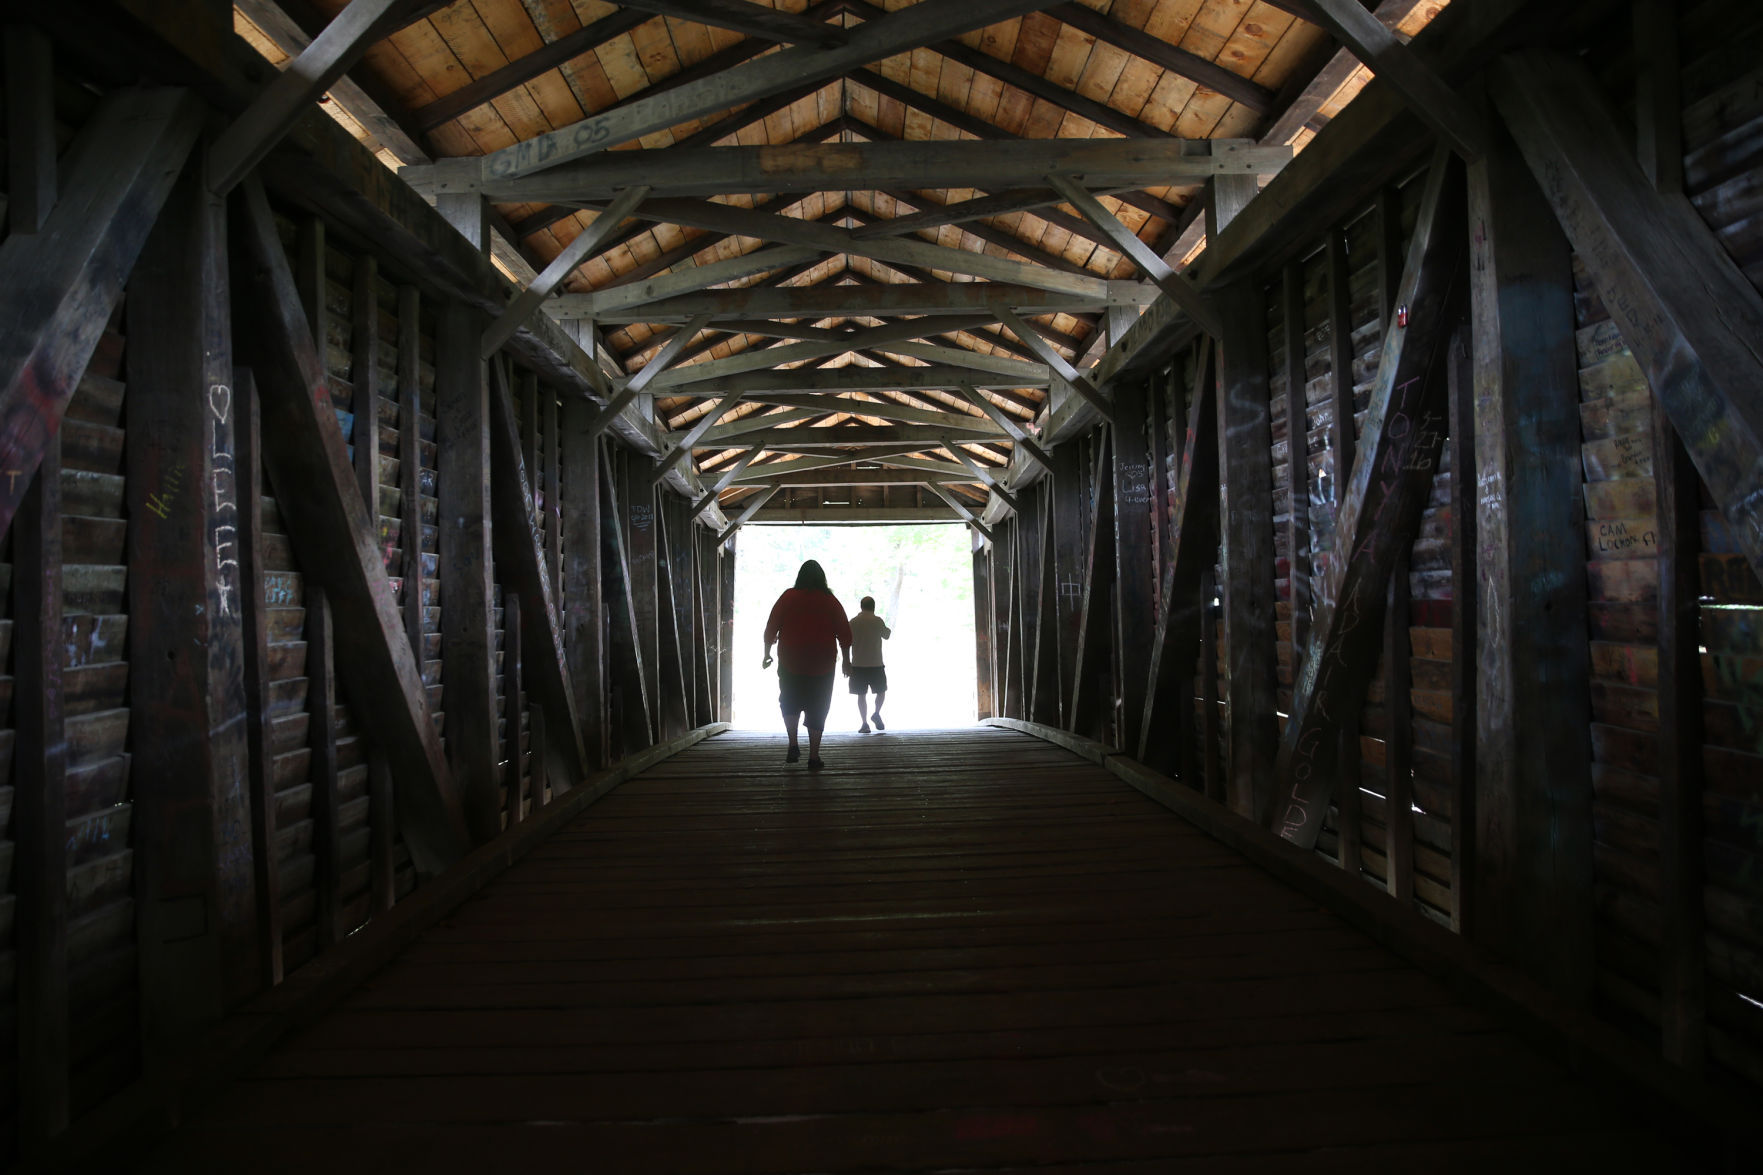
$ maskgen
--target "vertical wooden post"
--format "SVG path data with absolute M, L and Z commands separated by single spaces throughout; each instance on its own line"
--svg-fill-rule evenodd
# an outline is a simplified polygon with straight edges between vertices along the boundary
M 1075 440 L 1057 447 L 1053 453 L 1055 469 L 1051 482 L 1049 527 L 1051 547 L 1050 579 L 1054 598 L 1042 605 L 1051 608 L 1056 625 L 1056 645 L 1058 660 L 1058 724 L 1073 731 L 1073 704 L 1077 687 L 1076 660 L 1083 599 L 1086 540 L 1085 527 L 1087 512 L 1084 447 Z
M 601 531 L 602 519 L 597 443 L 587 431 L 596 407 L 585 398 L 573 397 L 563 406 L 558 436 L 563 478 L 570 487 L 568 507 L 561 512 L 564 644 L 581 729 L 590 765 L 597 770 L 608 763 Z
M 1292 650 L 1291 669 L 1293 682 L 1300 680 L 1307 651 L 1311 617 L 1308 424 L 1305 306 L 1301 265 L 1292 263 L 1283 270 L 1281 294 L 1287 399 L 1287 464 L 1290 499 L 1288 513 L 1288 585 Z
M 1017 624 L 1017 573 L 1016 548 L 1021 529 L 1020 521 L 1014 517 L 997 527 L 992 551 L 993 613 L 997 635 L 996 659 L 997 663 L 996 689 L 998 712 L 1003 716 L 1020 719 L 1022 715 L 1019 678 L 1020 636 Z
M 992 604 L 992 579 L 989 547 L 982 543 L 976 543 L 971 554 L 973 574 L 975 650 L 976 662 L 976 716 L 982 719 L 995 716 L 994 687 Z
M 719 676 L 718 721 L 732 721 L 733 668 L 734 598 L 736 587 L 736 568 L 734 539 L 717 548 L 719 586 L 718 607 L 718 672 Z
M 53 57 L 51 41 L 41 29 L 19 22 L 4 27 L 5 91 L 8 179 L 7 229 L 12 233 L 35 233 L 42 228 L 56 201 L 58 182 L 54 126 Z
M 525 712 L 520 631 L 521 602 L 518 594 L 504 591 L 502 665 L 504 717 L 508 755 L 504 778 L 505 828 L 512 828 L 523 819 L 522 791 L 523 755 L 520 743 L 522 719 Z M 543 760 L 534 755 L 532 759 L 532 791 L 535 808 L 544 789 L 539 781 L 543 766 Z
M 651 488 L 650 499 L 652 506 L 650 529 L 655 548 L 655 607 L 656 648 L 659 661 L 656 674 L 658 711 L 661 723 L 661 738 L 673 738 L 685 733 L 689 722 L 689 687 L 685 652 L 680 633 L 678 546 L 667 525 L 663 504 Z
M 1461 328 L 1453 336 L 1448 357 L 1449 439 L 1453 474 L 1451 492 L 1452 521 L 1451 562 L 1453 593 L 1451 652 L 1452 723 L 1450 792 L 1452 843 L 1451 865 L 1452 931 L 1474 938 L 1471 873 L 1477 858 L 1475 799 L 1477 729 L 1477 680 L 1475 651 L 1478 645 L 1476 580 L 1479 548 L 1474 491 L 1469 471 L 1477 469 L 1474 388 L 1469 339 Z
M 64 725 L 62 602 L 61 441 L 52 436 L 12 524 L 14 623 L 13 639 L 15 736 L 12 829 L 16 858 L 14 863 L 19 1105 L 18 1127 L 25 1143 L 45 1141 L 65 1131 L 70 1118 L 67 929 L 66 739 Z
M 660 691 L 662 679 L 660 652 L 658 540 L 655 519 L 655 496 L 651 478 L 654 462 L 635 453 L 626 453 L 621 464 L 620 494 L 624 510 L 622 517 L 629 577 L 628 584 L 636 622 L 636 636 L 642 664 L 646 706 L 656 723 L 651 730 L 657 733 L 664 709 Z M 659 733 L 650 736 L 659 739 Z
M 637 618 L 618 499 L 617 477 L 611 453 L 601 450 L 602 501 L 605 518 L 601 533 L 605 604 L 609 614 L 607 652 L 608 689 L 617 702 L 617 750 L 614 757 L 627 755 L 653 745 L 655 727 L 648 699 Z
M 544 543 L 554 600 L 558 601 L 559 613 L 567 608 L 562 571 L 562 472 L 560 414 L 556 393 L 544 384 L 535 382 L 532 390 L 542 403 L 540 419 L 543 428 L 544 446 L 542 479 L 544 500 Z M 533 477 L 539 481 L 539 473 L 534 471 Z
M 305 587 L 306 612 L 308 741 L 311 753 L 309 775 L 312 791 L 311 801 L 318 940 L 321 949 L 334 943 L 338 929 L 338 883 L 340 878 L 337 743 L 334 720 L 336 701 L 334 628 L 328 595 L 309 580 Z
M 1500 129 L 1485 156 L 1469 168 L 1471 267 L 1474 325 L 1477 647 L 1476 859 L 1471 880 L 1479 940 L 1529 969 L 1569 998 L 1583 998 L 1593 982 L 1589 665 L 1577 375 L 1569 250 L 1558 223 L 1509 137 Z
M 314 216 L 300 221 L 297 234 L 296 255 L 293 272 L 297 291 L 313 336 L 317 357 L 322 370 L 329 371 L 327 337 L 328 333 L 326 232 L 324 222 Z
M 1704 848 L 1702 800 L 1703 693 L 1699 630 L 1699 480 L 1676 431 L 1656 398 L 1652 399 L 1655 473 L 1658 489 L 1660 566 L 1658 659 L 1661 966 L 1660 980 L 1662 1045 L 1665 1059 L 1692 1072 L 1701 1072 L 1706 1055 L 1704 913 L 1702 863 Z
M 1276 676 L 1270 413 L 1262 290 L 1246 281 L 1228 289 L 1219 301 L 1224 320 L 1218 387 L 1224 628 L 1227 669 L 1225 684 L 1229 738 L 1225 797 L 1233 811 L 1252 818 L 1270 797 L 1278 735 L 1275 714 L 1277 681 Z
M 1218 640 L 1219 612 L 1213 603 L 1217 593 L 1216 569 L 1208 566 L 1203 573 L 1200 590 L 1201 634 L 1198 671 L 1200 713 L 1197 725 L 1198 755 L 1193 755 L 1184 739 L 1184 773 L 1197 769 L 1202 774 L 1206 796 L 1219 804 L 1227 802 L 1229 791 L 1220 759 L 1221 735 L 1218 710 L 1219 658 Z M 1191 699 L 1184 697 L 1183 704 L 1191 709 Z
M 421 488 L 422 472 L 420 424 L 423 402 L 420 379 L 420 296 L 415 286 L 400 286 L 398 296 L 397 370 L 398 374 L 401 547 L 403 555 L 403 609 L 408 638 L 420 669 L 424 664 L 424 610 L 426 593 L 422 546 Z
M 262 514 L 263 477 L 260 412 L 255 381 L 249 368 L 234 372 L 238 493 L 240 498 L 238 536 L 240 581 L 242 586 L 244 650 L 243 678 L 257 921 L 256 931 L 259 983 L 267 987 L 280 983 L 283 976 L 279 862 L 276 844 L 277 827 L 275 785 L 271 763 L 268 642 Z
M 1056 519 L 1056 497 L 1061 479 L 1056 474 L 1042 481 L 1036 513 L 1038 523 L 1033 552 L 1035 591 L 1033 618 L 1025 617 L 1026 632 L 1033 635 L 1033 654 L 1030 684 L 1031 720 L 1050 726 L 1059 726 L 1061 719 L 1061 684 L 1059 659 L 1061 628 L 1057 601 L 1058 585 L 1058 564 L 1055 529 Z
M 369 516 L 380 529 L 382 548 L 389 544 L 389 536 L 380 524 L 379 493 L 379 389 L 378 354 L 380 338 L 377 293 L 377 263 L 371 255 L 360 255 L 355 260 L 352 306 L 352 350 L 351 381 L 353 388 L 353 456 L 359 484 Z
M 1400 901 L 1409 902 L 1413 896 L 1414 828 L 1412 808 L 1412 673 L 1410 631 L 1410 554 L 1404 551 L 1396 561 L 1389 584 L 1384 646 L 1386 731 L 1386 890 Z
M 131 776 L 136 803 L 132 836 L 137 853 L 137 913 L 143 994 L 143 1036 L 150 1069 L 187 1048 L 190 1034 L 257 986 L 259 969 L 244 680 L 243 590 L 239 562 L 239 511 L 225 201 L 208 193 L 200 168 L 191 166 L 175 187 L 132 275 L 128 304 L 130 388 L 124 404 L 127 430 Z
M 444 307 L 438 325 L 435 392 L 439 459 L 438 503 L 445 696 L 446 749 L 473 837 L 481 843 L 495 835 L 499 826 L 493 660 L 490 633 L 492 621 L 491 544 L 489 491 L 488 384 L 478 345 L 483 329 L 481 316 L 456 303 Z
M 1161 467 L 1153 465 L 1149 433 L 1151 416 L 1147 381 L 1127 381 L 1115 389 L 1115 416 L 1112 428 L 1112 484 L 1114 500 L 1114 626 L 1119 665 L 1118 741 L 1121 747 L 1137 748 L 1145 703 L 1146 686 L 1158 612 L 1156 534 L 1160 522 L 1154 515 L 1153 480 L 1161 475 Z
M 1634 0 L 1632 21 L 1636 64 L 1636 111 L 1637 151 L 1642 170 L 1660 193 L 1677 194 L 1683 190 L 1684 172 L 1678 21 L 1677 6 L 1667 0 Z
M 1327 253 L 1329 349 L 1331 388 L 1330 444 L 1335 456 L 1331 493 L 1337 524 L 1335 549 L 1330 556 L 1331 575 L 1325 582 L 1338 582 L 1338 568 L 1349 556 L 1345 539 L 1339 535 L 1338 525 L 1351 477 L 1357 446 L 1355 410 L 1354 350 L 1352 340 L 1350 270 L 1345 229 L 1336 228 L 1329 232 Z M 1361 868 L 1360 849 L 1362 836 L 1360 738 L 1360 714 L 1342 715 L 1339 724 L 1336 770 L 1339 778 L 1336 799 L 1339 828 L 1338 862 L 1343 870 L 1356 875 Z

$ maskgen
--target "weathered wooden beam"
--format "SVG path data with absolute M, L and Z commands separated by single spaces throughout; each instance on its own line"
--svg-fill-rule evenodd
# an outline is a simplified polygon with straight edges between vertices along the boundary
M 796 14 L 764 7 L 746 0 L 621 0 L 622 6 L 650 13 L 723 28 L 759 39 L 790 44 L 810 44 L 825 48 L 834 48 L 848 43 L 849 34 L 842 28 Z
M 258 978 L 244 672 L 244 587 L 240 574 L 240 510 L 225 201 L 207 193 L 196 166 L 189 166 L 168 200 L 136 264 L 126 305 L 130 341 L 125 423 L 132 441 L 125 447 L 129 630 L 130 780 L 137 787 L 131 837 L 135 852 L 144 1045 L 154 1066 L 183 1049 L 179 1039 L 213 1020 L 225 1004 L 255 990 Z
M 1287 527 L 1288 571 L 1288 595 L 1291 619 L 1292 672 L 1294 683 L 1300 676 L 1309 636 L 1312 604 L 1310 556 L 1308 418 L 1305 308 L 1302 267 L 1295 262 L 1283 268 L 1281 298 L 1286 395 L 1288 503 Z
M 332 947 L 339 937 L 340 837 L 338 739 L 336 729 L 337 690 L 335 625 L 329 599 L 323 587 L 308 585 L 304 588 L 307 692 L 305 700 L 311 805 L 316 933 L 320 951 Z
M 15 726 L 10 835 L 13 845 L 14 931 L 19 1132 L 25 1144 L 41 1143 L 64 1132 L 70 1120 L 72 1059 L 69 1039 L 67 761 L 63 677 L 63 570 L 60 436 L 52 433 L 39 450 L 37 468 L 20 492 L 12 528 L 13 616 L 12 646 Z
M 707 312 L 717 322 L 748 318 L 819 320 L 867 315 L 964 315 L 1006 304 L 1028 314 L 1093 312 L 1107 305 L 1143 306 L 1157 293 L 1148 283 L 1109 281 L 1101 298 L 1057 294 L 1018 283 L 974 282 L 837 285 L 748 289 L 704 289 L 696 293 L 673 293 L 623 308 L 613 307 L 609 289 L 605 295 L 564 295 L 554 300 L 553 309 L 560 317 L 589 316 L 606 323 L 683 321 Z M 773 249 L 761 272 L 817 256 L 815 251 L 793 247 Z
M 654 523 L 656 551 L 657 587 L 656 598 L 658 642 L 659 711 L 663 738 L 677 737 L 690 725 L 690 677 L 687 641 L 682 640 L 681 623 L 682 570 L 678 550 L 668 529 L 666 503 L 657 495 Z M 689 616 L 686 632 L 689 638 Z
M 1396 89 L 1427 124 L 1464 159 L 1473 161 L 1485 148 L 1486 127 L 1479 116 L 1440 76 L 1412 54 L 1400 40 L 1357 0 L 1305 0 L 1314 20 L 1347 46 L 1376 75 Z
M 11 232 L 0 246 L 0 284 L 6 291 L 0 310 L 0 496 L 0 535 L 6 530 L 102 334 L 128 274 L 200 131 L 200 116 L 194 100 L 181 90 L 124 90 L 113 93 L 90 118 L 67 153 L 58 200 L 37 233 Z
M 977 716 L 981 719 L 996 716 L 996 687 L 995 636 L 993 618 L 993 583 L 991 560 L 994 546 L 978 546 L 972 553 L 977 694 Z
M 639 454 L 626 452 L 619 454 L 620 479 L 618 488 L 624 511 L 621 516 L 631 594 L 637 626 L 636 633 L 643 660 L 644 675 L 654 735 L 662 739 L 666 700 L 662 697 L 662 668 L 660 648 L 660 540 L 656 518 L 656 492 L 647 475 L 653 464 Z
M 254 875 L 257 982 L 259 987 L 273 987 L 283 979 L 280 861 L 275 848 L 277 829 L 272 749 L 268 626 L 262 500 L 264 491 L 260 413 L 255 378 L 249 369 L 237 368 L 232 377 L 236 417 L 235 444 L 238 495 L 238 570 L 244 616 L 244 657 L 242 681 L 246 728 L 251 847 Z
M 438 461 L 437 492 L 440 533 L 438 577 L 441 598 L 447 752 L 473 838 L 481 844 L 500 830 L 494 676 L 490 417 L 488 371 L 477 346 L 484 317 L 456 302 L 442 306 L 436 328 L 434 399 Z
M 1283 103 L 1268 121 L 1257 130 L 1256 139 L 1264 144 L 1288 144 L 1305 128 L 1320 129 L 1314 125 L 1320 111 L 1361 66 L 1350 50 L 1343 48 L 1330 52 L 1332 41 L 1323 45 L 1281 90 Z M 1395 29 L 1423 0 L 1381 0 L 1372 11 L 1375 18 L 1387 28 Z M 1308 11 L 1298 12 L 1303 6 L 1301 0 L 1268 0 L 1278 6 L 1309 21 Z
M 970 383 L 961 383 L 955 389 L 988 416 L 1012 438 L 1014 446 L 1024 452 L 1045 470 L 1050 471 L 1052 467 L 1051 459 L 1027 433 L 1019 422 Z
M 825 428 L 810 427 L 770 428 L 747 432 L 740 437 L 743 444 L 783 451 L 826 445 L 841 446 L 874 446 L 907 443 L 935 446 L 961 442 L 983 442 L 996 439 L 996 434 L 989 431 L 910 425 L 880 426 L 847 424 Z M 697 442 L 698 449 L 722 449 L 730 447 L 721 439 L 708 439 Z
M 1754 391 L 1763 384 L 1763 359 L 1753 343 L 1763 335 L 1763 300 L 1686 200 L 1661 195 L 1645 178 L 1616 128 L 1622 124 L 1598 93 L 1595 80 L 1582 64 L 1557 55 L 1527 50 L 1498 62 L 1489 85 L 1499 108 L 1603 301 L 1643 369 L 1754 572 L 1763 575 L 1763 402 Z
M 823 412 L 879 419 L 893 422 L 957 428 L 980 431 L 994 431 L 991 423 L 983 417 L 949 410 L 934 411 L 874 398 L 858 399 L 810 394 L 772 393 L 743 394 L 742 400 L 783 407 L 813 409 Z M 999 427 L 995 432 L 995 440 L 1002 441 L 1008 439 L 1008 434 Z
M 869 20 L 853 31 L 847 43 L 834 49 L 787 48 L 702 79 L 583 120 L 486 155 L 481 166 L 484 176 L 514 178 L 569 162 L 659 130 L 755 101 L 782 89 L 839 76 L 846 70 L 1044 7 L 1049 0 L 974 0 L 963 6 L 916 6 Z
M 40 28 L 20 23 L 4 27 L 5 91 L 7 149 L 7 228 L 10 233 L 35 233 L 43 228 L 56 201 L 57 182 L 52 42 Z
M 728 392 L 686 430 L 677 442 L 673 443 L 657 464 L 652 480 L 657 483 L 680 461 L 688 458 L 696 442 L 742 399 L 740 392 Z
M 523 767 L 531 775 L 533 808 L 540 807 L 545 789 L 542 777 L 545 768 L 541 756 L 523 751 L 521 728 L 526 711 L 525 680 L 521 634 L 523 609 L 520 594 L 504 588 L 502 629 L 501 672 L 503 695 L 503 726 L 507 752 L 502 779 L 502 819 L 505 830 L 516 826 L 523 818 Z
M 266 156 L 309 108 L 375 43 L 396 28 L 419 0 L 359 0 L 346 6 L 281 73 L 223 132 L 209 151 L 208 178 L 214 192 L 223 195 L 230 191 Z
M 743 503 L 741 512 L 717 535 L 717 544 L 719 548 L 730 539 L 737 530 L 754 516 L 778 491 L 777 486 L 764 486 Z
M 1695 1074 L 1705 1069 L 1707 1048 L 1707 942 L 1705 938 L 1705 856 L 1703 755 L 1704 695 L 1700 632 L 1700 498 L 1695 469 L 1657 399 L 1653 404 L 1654 471 L 1658 489 L 1659 563 L 1657 706 L 1659 711 L 1658 777 L 1659 781 L 1660 1024 L 1662 1053 L 1670 1063 Z
M 1212 91 L 1238 102 L 1259 114 L 1271 110 L 1275 95 L 1271 91 L 1213 61 L 1179 48 L 1160 38 L 1078 3 L 1067 2 L 1054 5 L 1047 10 L 1048 14 L 1071 26 Z
M 1118 672 L 1117 746 L 1137 749 L 1151 653 L 1156 636 L 1156 605 L 1152 594 L 1157 585 L 1155 533 L 1162 521 L 1154 511 L 1153 479 L 1164 477 L 1162 465 L 1152 460 L 1149 438 L 1150 416 L 1146 384 L 1141 379 L 1115 385 L 1116 414 L 1110 437 L 1111 460 L 1107 469 L 1112 500 L 1112 616 Z
M 745 451 L 736 461 L 718 472 L 717 481 L 692 506 L 689 517 L 695 520 L 716 501 L 721 492 L 736 481 L 742 473 L 762 451 L 759 446 L 753 446 Z
M 660 376 L 667 370 L 683 351 L 693 336 L 703 329 L 706 321 L 701 317 L 676 335 L 603 406 L 586 427 L 587 436 L 590 440 L 610 425 Z
M 1049 368 L 1063 379 L 1107 420 L 1111 420 L 1113 410 L 1111 401 L 1066 359 L 1034 326 L 1011 309 L 999 308 L 998 313 L 1001 321 L 1016 337 L 1038 355 Z
M 1057 635 L 1058 701 L 1059 725 L 1076 733 L 1072 721 L 1076 661 L 1086 575 L 1084 560 L 1087 549 L 1085 525 L 1088 517 L 1086 443 L 1075 439 L 1053 450 L 1055 465 L 1048 492 L 1052 597 L 1051 603 Z M 1106 429 L 1092 435 L 1105 436 Z
M 616 733 L 620 744 L 618 757 L 654 744 L 655 725 L 646 682 L 647 678 L 630 563 L 628 559 L 623 518 L 619 500 L 619 487 L 610 451 L 596 440 L 591 442 L 599 449 L 602 519 L 601 534 L 605 600 L 612 613 L 609 634 L 608 687 L 616 716 Z
M 586 430 L 595 409 L 587 400 L 573 396 L 564 402 L 556 439 L 562 462 L 562 480 L 568 487 L 568 500 L 561 503 L 562 527 L 563 634 L 572 690 L 577 705 L 576 720 L 590 768 L 599 771 L 609 760 L 606 689 L 607 676 L 604 640 L 606 603 L 602 593 L 603 565 L 598 444 Z
M 1316 617 L 1302 676 L 1295 684 L 1291 716 L 1278 743 L 1277 794 L 1259 810 L 1281 837 L 1307 848 L 1315 844 L 1336 779 L 1340 722 L 1361 711 L 1379 650 L 1387 583 L 1398 554 L 1412 544 L 1430 488 L 1445 430 L 1444 355 L 1456 317 L 1462 273 L 1462 174 L 1443 153 L 1434 158 L 1403 276 L 1397 303 L 1410 307 L 1409 323 L 1386 336 L 1364 430 L 1364 449 L 1353 465 L 1349 487 L 1337 516 L 1336 557 L 1331 564 L 1325 604 Z
M 1272 585 L 1275 569 L 1272 505 L 1271 420 L 1263 287 L 1256 281 L 1232 286 L 1219 298 L 1225 333 L 1219 340 L 1217 407 L 1219 456 L 1223 625 L 1226 659 L 1223 689 L 1230 720 L 1222 785 L 1225 802 L 1238 814 L 1249 816 L 1271 788 L 1277 732 L 1276 625 Z
M 519 429 L 508 387 L 499 366 L 491 365 L 488 471 L 492 516 L 492 543 L 497 573 L 505 593 L 514 592 L 527 602 L 521 614 L 526 679 L 536 697 L 536 707 L 544 716 L 546 760 L 534 757 L 533 776 L 552 780 L 560 789 L 578 786 L 591 772 L 578 719 L 553 578 L 541 546 L 542 532 L 534 528 L 526 505 L 534 500 L 531 476 L 522 459 Z M 512 694 L 505 693 L 505 711 L 511 748 L 517 739 Z M 535 795 L 542 795 L 545 788 L 535 783 Z
M 1081 588 L 1066 720 L 1070 732 L 1086 737 L 1105 736 L 1112 714 L 1112 696 L 1108 672 L 1112 658 L 1111 611 L 1115 597 L 1115 496 L 1110 471 L 1110 431 L 1095 434 L 1095 458 L 1091 474 L 1086 540 L 1081 567 Z
M 1591 979 L 1591 750 L 1584 733 L 1591 714 L 1578 374 L 1571 260 L 1568 243 L 1508 136 L 1496 127 L 1483 160 L 1469 170 L 1476 466 L 1460 475 L 1475 488 L 1477 647 L 1471 652 L 1477 667 L 1474 860 L 1471 877 L 1475 940 L 1567 992 L 1588 992 Z
M 1175 272 L 1161 257 L 1100 203 L 1087 189 L 1088 177 L 1083 184 L 1067 177 L 1049 174 L 1046 181 L 1100 231 L 1148 278 L 1152 281 L 1202 329 L 1216 337 L 1222 328 L 1217 310 L 1187 276 Z
M 495 354 L 539 309 L 556 288 L 569 278 L 603 241 L 636 210 L 648 193 L 648 188 L 640 183 L 619 192 L 603 212 L 585 229 L 578 233 L 508 305 L 485 332 L 480 349 L 485 359 Z
M 1684 178 L 1684 147 L 1678 14 L 1674 6 L 1664 0 L 1633 0 L 1632 15 L 1633 42 L 1638 66 L 1635 81 L 1637 156 L 1643 172 L 1661 194 L 1681 194 Z
M 1475 938 L 1473 874 L 1480 856 L 1476 797 L 1478 717 L 1478 667 L 1471 651 L 1479 648 L 1479 591 L 1457 592 L 1452 612 L 1450 681 L 1452 694 L 1449 790 L 1450 822 L 1453 849 L 1450 871 L 1452 896 L 1451 927 L 1454 933 Z M 1469 331 L 1456 331 L 1447 358 L 1450 462 L 1452 470 L 1476 470 L 1480 464 L 1475 437 L 1475 392 Z M 1469 583 L 1480 571 L 1480 539 L 1474 488 L 1469 477 L 1452 476 L 1450 503 L 1453 519 L 1450 565 L 1454 583 Z
M 957 445 L 949 448 L 961 463 L 967 467 L 978 481 L 987 487 L 992 495 L 1014 514 L 1022 509 L 1019 499 L 1002 484 L 1002 474 L 1007 471 L 1007 466 L 988 468 L 977 461 L 964 447 Z M 899 459 L 903 462 L 911 462 L 909 458 Z
M 1032 634 L 1032 653 L 1025 653 L 1028 694 L 1028 709 L 1032 720 L 1051 726 L 1058 726 L 1061 701 L 1059 655 L 1058 590 L 1055 542 L 1054 495 L 1059 474 L 1059 460 L 1056 454 L 1054 475 L 1037 485 L 1038 508 L 1035 512 L 1036 532 L 1031 549 L 1026 551 L 1028 568 L 1024 575 L 1031 575 L 1037 591 L 1025 601 L 1025 626 L 1025 634 Z
M 300 492 L 283 495 L 277 502 L 310 581 L 329 592 L 349 665 L 343 681 L 354 711 L 372 729 L 391 760 L 402 832 L 420 872 L 435 874 L 463 854 L 468 843 L 461 800 L 432 725 L 426 693 L 382 564 L 374 523 L 361 500 L 329 395 L 324 370 L 313 344 L 262 186 L 247 180 L 241 220 L 253 272 L 236 286 L 254 291 L 255 314 L 244 326 L 262 396 L 265 468 L 277 485 L 301 487 Z

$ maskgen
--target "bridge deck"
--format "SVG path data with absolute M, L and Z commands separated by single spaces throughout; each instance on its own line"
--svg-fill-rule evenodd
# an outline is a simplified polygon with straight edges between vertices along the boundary
M 987 729 L 828 739 L 825 773 L 782 765 L 781 736 L 724 734 L 628 782 L 518 864 L 158 1148 L 155 1170 L 550 1170 L 661 1172 L 922 1170 L 1169 1172 L 1179 1156 L 1207 1171 L 1481 1169 L 1492 1163 L 1658 1171 L 1673 1166 L 1664 1146 L 1624 1113 L 1418 971 L 1088 762 L 1022 734 Z

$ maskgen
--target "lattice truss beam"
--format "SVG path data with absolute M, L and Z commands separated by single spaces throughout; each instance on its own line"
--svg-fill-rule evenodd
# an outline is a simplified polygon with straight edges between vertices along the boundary
M 1234 42 L 1159 14 L 1032 0 L 881 6 L 862 0 L 674 0 L 628 5 L 574 29 L 542 28 L 539 43 L 499 45 L 504 61 L 444 94 L 398 74 L 424 74 L 454 46 L 496 34 L 475 5 L 387 5 L 404 27 L 372 29 L 360 61 L 329 88 L 331 101 L 468 235 L 474 232 L 524 288 L 484 338 L 486 354 L 536 312 L 575 323 L 606 370 L 612 407 L 647 399 L 673 445 L 661 472 L 679 466 L 734 513 L 784 485 L 918 484 L 923 503 L 947 502 L 956 516 L 991 499 L 1014 506 L 1002 474 L 1052 396 L 1081 395 L 1107 417 L 1110 409 L 1082 370 L 1153 298 L 1166 294 L 1205 327 L 1217 316 L 1179 270 L 1203 240 L 1208 205 L 1241 200 L 1284 162 L 1367 52 L 1334 18 L 1338 5 L 1280 4 L 1281 26 L 1253 30 L 1275 49 L 1245 75 Z M 301 55 L 326 29 L 335 0 L 237 0 L 241 28 L 268 54 Z M 663 45 L 676 50 L 671 74 L 615 76 L 620 54 Z M 1365 18 L 1395 30 L 1418 8 L 1416 0 L 1386 0 Z M 1112 91 L 1082 55 L 1113 72 Z

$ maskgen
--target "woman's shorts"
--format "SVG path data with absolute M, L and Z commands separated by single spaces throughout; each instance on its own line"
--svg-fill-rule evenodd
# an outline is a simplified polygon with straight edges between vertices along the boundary
M 879 694 L 885 693 L 888 688 L 885 667 L 881 666 L 866 667 L 852 666 L 849 677 L 849 691 L 852 695 L 863 696 L 866 690 Z
M 786 721 L 793 721 L 797 714 L 802 714 L 807 729 L 811 731 L 823 731 L 833 692 L 833 674 L 817 675 L 802 675 L 779 669 L 780 694 L 779 698 L 781 711 Z

